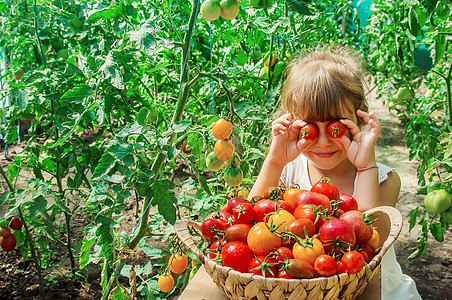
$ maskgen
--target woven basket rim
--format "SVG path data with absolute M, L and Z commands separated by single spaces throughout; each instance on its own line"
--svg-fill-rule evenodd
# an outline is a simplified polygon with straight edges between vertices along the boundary
M 197 256 L 201 263 L 205 264 L 207 263 L 214 264 L 215 269 L 224 274 L 231 272 L 237 277 L 251 280 L 254 278 L 258 278 L 268 280 L 274 282 L 285 282 L 289 281 L 296 282 L 317 282 L 322 283 L 331 280 L 337 281 L 348 277 L 357 275 L 368 271 L 366 268 L 373 270 L 378 267 L 383 256 L 395 241 L 400 233 L 402 228 L 402 216 L 399 210 L 393 207 L 387 206 L 379 206 L 365 211 L 364 214 L 367 215 L 379 212 L 386 214 L 389 218 L 391 228 L 387 238 L 370 262 L 357 274 L 350 274 L 346 273 L 338 274 L 328 277 L 319 277 L 308 279 L 297 279 L 271 278 L 249 273 L 243 273 L 235 270 L 230 267 L 223 266 L 215 261 L 208 258 L 195 244 L 188 230 L 188 225 L 199 229 L 201 224 L 185 219 L 176 221 L 174 226 L 176 233 L 185 246 L 186 246 Z

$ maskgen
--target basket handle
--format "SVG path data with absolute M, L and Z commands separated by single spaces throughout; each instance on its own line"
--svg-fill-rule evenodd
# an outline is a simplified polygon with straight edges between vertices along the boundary
M 196 255 L 201 263 L 205 262 L 206 258 L 200 249 L 197 247 L 195 242 L 194 242 L 189 230 L 188 227 L 189 226 L 195 227 L 199 232 L 200 230 L 200 224 L 189 220 L 184 219 L 180 220 L 177 220 L 175 223 L 174 228 L 177 235 L 182 242 Z
M 381 247 L 381 256 L 383 256 L 395 241 L 398 237 L 401 231 L 403 223 L 402 213 L 397 209 L 393 207 L 389 206 L 379 206 L 368 210 L 363 213 L 367 215 L 377 212 L 381 212 L 385 214 L 389 217 L 390 227 L 390 231 L 388 236 L 385 241 Z

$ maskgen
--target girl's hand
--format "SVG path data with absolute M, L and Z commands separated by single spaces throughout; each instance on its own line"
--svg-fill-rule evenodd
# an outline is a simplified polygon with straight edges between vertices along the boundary
M 358 117 L 362 117 L 366 124 L 361 129 L 352 121 L 348 119 L 340 120 L 347 127 L 348 127 L 352 136 L 352 140 L 351 140 L 345 136 L 341 137 L 341 141 L 344 145 L 347 152 L 348 159 L 358 169 L 362 169 L 376 165 L 375 156 L 375 148 L 374 150 L 375 143 L 381 131 L 381 126 L 380 122 L 373 112 L 367 113 L 358 109 L 357 114 Z
M 302 127 L 307 123 L 300 120 L 295 120 L 291 114 L 286 114 L 272 122 L 272 133 L 273 137 L 268 156 L 267 157 L 272 163 L 283 166 L 295 159 L 299 155 L 306 144 L 312 142 L 303 139 L 299 139 L 300 131 Z

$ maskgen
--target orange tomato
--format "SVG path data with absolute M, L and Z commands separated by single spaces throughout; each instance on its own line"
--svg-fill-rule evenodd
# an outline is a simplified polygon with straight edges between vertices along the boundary
M 294 210 L 296 207 L 296 200 L 297 196 L 303 192 L 305 192 L 305 190 L 303 190 L 296 188 L 289 188 L 283 193 L 282 198 L 285 201 L 290 204 L 290 205 Z
M 315 259 L 320 255 L 325 254 L 324 249 L 322 242 L 318 239 L 317 238 L 313 238 L 308 240 L 307 239 L 303 240 L 307 242 L 307 244 L 305 245 L 301 245 L 297 242 L 293 247 L 292 251 L 295 259 L 299 259 L 304 260 L 308 262 L 313 265 L 314 265 Z M 311 242 L 308 241 L 313 241 Z
M 371 249 L 375 251 L 378 247 L 380 243 L 380 237 L 378 232 L 374 227 L 373 230 L 373 234 L 371 238 L 367 243 L 367 245 L 371 247 Z
M 279 226 L 277 230 L 280 232 L 287 231 L 288 229 L 288 225 L 295 220 L 295 217 L 289 212 L 285 210 L 279 210 L 275 213 L 270 215 L 266 222 L 268 226 L 269 225 Z
M 233 128 L 233 127 L 232 123 L 222 118 L 221 118 L 214 123 L 212 127 L 212 132 L 213 136 L 219 140 L 224 140 L 228 138 L 232 132 Z
M 186 255 L 181 255 L 177 253 L 175 255 L 171 255 L 170 259 L 169 260 L 170 268 L 171 272 L 176 273 L 174 274 L 179 274 L 183 273 L 186 269 L 188 264 L 188 259 Z
M 266 256 L 271 252 L 275 250 L 282 245 L 282 241 L 280 237 L 273 233 L 267 226 L 264 222 L 259 222 L 254 225 L 250 230 L 247 237 L 247 243 L 254 255 L 262 255 Z
M 218 159 L 222 161 L 226 161 L 232 158 L 234 151 L 234 146 L 231 140 L 218 140 L 215 145 L 214 147 L 214 151 L 215 155 Z
M 174 285 L 174 279 L 172 275 L 160 275 L 160 277 L 158 279 L 158 285 L 161 291 L 167 293 L 171 291 L 173 289 Z

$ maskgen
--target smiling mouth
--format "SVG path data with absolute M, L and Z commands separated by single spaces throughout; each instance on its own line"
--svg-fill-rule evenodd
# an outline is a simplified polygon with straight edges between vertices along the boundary
M 334 155 L 337 152 L 321 153 L 316 152 L 315 155 L 320 158 L 328 158 Z

